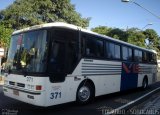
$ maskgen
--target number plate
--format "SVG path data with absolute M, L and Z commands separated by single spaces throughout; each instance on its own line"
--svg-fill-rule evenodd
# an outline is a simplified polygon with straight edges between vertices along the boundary
M 17 90 L 13 90 L 13 94 L 19 96 L 19 91 Z

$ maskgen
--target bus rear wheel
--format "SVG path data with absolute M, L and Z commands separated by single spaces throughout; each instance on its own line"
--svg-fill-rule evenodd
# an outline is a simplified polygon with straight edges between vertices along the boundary
M 146 78 L 143 79 L 142 88 L 143 90 L 147 88 L 148 86 L 148 79 Z
M 94 90 L 91 84 L 87 83 L 84 84 L 79 86 L 78 90 L 77 91 L 77 99 L 76 99 L 79 104 L 87 104 L 92 100 L 94 99 Z

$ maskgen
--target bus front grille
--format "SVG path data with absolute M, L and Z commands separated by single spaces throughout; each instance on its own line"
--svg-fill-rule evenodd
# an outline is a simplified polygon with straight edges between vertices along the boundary
M 23 87 L 24 89 L 25 85 L 26 84 L 21 83 L 17 83 L 18 88 L 19 87 Z
M 15 84 L 15 82 L 9 81 L 9 84 L 14 86 Z

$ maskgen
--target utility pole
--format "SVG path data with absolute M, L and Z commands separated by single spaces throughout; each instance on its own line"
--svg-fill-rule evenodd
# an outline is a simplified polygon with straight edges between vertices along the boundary
M 2 70 L 1 66 L 1 62 L 2 58 L 4 55 L 4 48 L 0 48 L 0 77 L 2 73 L 1 72 L 1 68 Z

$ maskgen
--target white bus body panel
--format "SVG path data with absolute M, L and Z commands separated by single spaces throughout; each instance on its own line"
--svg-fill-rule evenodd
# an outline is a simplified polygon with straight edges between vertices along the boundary
M 7 89 L 7 93 L 5 90 L 4 93 L 5 95 L 12 98 L 28 103 L 35 105 L 42 106 L 50 106 L 75 101 L 76 99 L 77 90 L 81 82 L 84 80 L 90 79 L 94 83 L 95 87 L 95 96 L 98 96 L 107 94 L 117 92 L 121 90 L 121 78 L 122 66 L 122 62 L 108 61 L 97 60 L 87 59 L 81 59 L 81 60 L 71 75 L 69 75 L 66 77 L 64 82 L 56 83 L 51 83 L 49 79 L 49 77 L 36 77 L 28 76 L 24 77 L 23 75 L 18 75 L 10 74 L 6 77 L 5 78 L 5 82 L 4 89 Z M 147 75 L 149 84 L 151 84 L 155 81 L 153 77 L 156 72 L 155 70 L 156 66 L 155 65 L 141 64 L 139 65 L 141 66 L 145 66 L 150 69 L 150 73 L 149 71 L 148 74 L 146 74 L 142 72 L 138 74 L 138 78 L 137 87 L 141 87 L 142 85 L 143 79 L 145 75 Z M 29 93 L 19 91 L 19 96 L 13 94 L 13 89 L 17 89 L 34 92 L 40 92 L 40 95 L 28 94 Z M 25 88 L 20 88 L 15 86 L 11 86 L 8 81 L 11 81 L 17 83 L 21 83 L 25 84 Z M 35 85 L 39 85 L 43 86 L 41 91 L 37 91 L 35 90 Z M 34 96 L 34 100 L 27 97 L 29 95 Z M 54 96 L 53 93 L 60 93 L 58 94 L 55 99 L 55 94 Z M 100 69 L 100 65 L 101 66 L 104 70 Z M 34 87 L 30 87 L 31 85 L 34 86 Z M 116 67 L 117 69 L 113 68 Z M 9 87 L 11 88 L 6 88 Z
M 5 76 L 5 83 L 3 89 L 7 89 L 7 93 L 6 91 L 4 91 L 4 95 L 5 95 L 12 98 L 28 103 L 35 105 L 41 106 L 45 106 L 45 103 L 46 99 L 45 101 L 46 93 L 45 86 L 47 80 L 49 80 L 44 77 L 36 77 L 28 76 L 24 77 L 23 75 L 19 75 L 9 74 L 9 76 L 8 74 L 6 78 Z M 35 89 L 35 85 L 40 85 L 42 86 L 42 90 L 40 91 L 36 91 Z M 16 84 L 18 83 L 22 83 L 26 85 L 25 86 L 24 88 L 20 87 L 19 88 Z M 22 90 L 24 91 L 19 91 L 19 95 L 16 95 L 12 92 L 15 90 Z M 41 94 L 39 95 L 33 95 L 26 92 L 39 93 Z M 15 84 L 14 86 L 9 84 L 9 81 L 14 82 L 15 82 Z M 26 96 L 29 96 L 27 95 L 34 96 L 34 99 L 30 99 Z
M 109 61 L 98 60 L 86 59 L 82 59 L 74 71 L 72 75 L 79 75 L 86 76 L 87 78 L 92 80 L 95 86 L 95 96 L 97 96 L 111 93 L 115 92 L 120 91 L 121 72 L 121 62 Z M 111 70 L 109 69 L 110 67 L 107 65 L 112 65 L 112 68 Z M 114 69 L 115 66 L 118 67 L 118 70 Z M 100 67 L 96 66 L 99 65 Z M 103 68 L 103 69 L 100 68 L 104 67 Z M 103 75 L 104 74 L 106 75 Z

